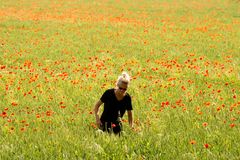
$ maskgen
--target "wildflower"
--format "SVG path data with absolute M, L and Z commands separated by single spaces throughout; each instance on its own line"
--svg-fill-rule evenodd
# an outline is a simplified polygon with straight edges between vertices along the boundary
M 41 117 L 40 114 L 36 114 L 36 118 L 40 118 Z
M 206 148 L 209 148 L 209 144 L 205 143 L 207 144 L 204 144 L 205 149 Z
M 221 109 L 221 107 L 217 107 L 217 111 L 220 111 Z
M 189 143 L 193 145 L 197 143 L 196 142 L 195 140 L 191 140 Z
M 123 123 L 124 121 L 125 123 L 129 121 L 126 119 L 121 119 Z
M 3 69 L 7 68 L 5 67 L 7 66 L 1 66 L 0 68 Z
M 27 120 L 22 120 L 21 123 L 25 123 L 26 121 Z
M 185 86 L 180 87 L 183 89 L 181 90 L 186 90 Z
M 50 110 L 46 111 L 46 116 L 50 116 L 54 113 Z
M 234 123 L 231 123 L 230 126 L 232 128 L 236 126 Z
M 7 117 L 7 112 L 2 112 L 1 116 L 4 118 L 5 117 Z
M 91 123 L 91 125 L 93 128 L 97 128 L 96 124 L 95 123 Z
M 205 122 L 202 124 L 204 127 L 208 126 L 208 124 L 209 123 Z
M 211 104 L 211 102 L 206 102 L 204 103 L 206 106 L 210 106 Z
M 153 100 L 152 96 L 151 98 L 150 96 L 148 99 L 148 102 Z
M 13 105 L 11 106 L 15 106 L 19 105 L 15 102 L 10 103 Z
M 154 107 L 152 107 L 152 111 L 156 111 L 156 108 Z

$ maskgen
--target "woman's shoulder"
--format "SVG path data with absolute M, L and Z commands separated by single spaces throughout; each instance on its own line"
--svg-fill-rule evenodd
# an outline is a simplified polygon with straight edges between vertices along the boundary
M 125 97 L 126 95 L 126 97 L 131 99 L 131 97 L 129 93 L 126 93 Z
M 105 93 L 114 93 L 114 88 L 110 88 L 106 90 L 105 89 Z
M 109 88 L 105 91 L 114 91 L 114 88 Z

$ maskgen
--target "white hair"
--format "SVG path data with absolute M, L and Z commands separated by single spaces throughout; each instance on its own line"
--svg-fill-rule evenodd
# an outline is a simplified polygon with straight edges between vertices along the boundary
M 118 77 L 116 84 L 117 85 L 120 83 L 124 83 L 129 84 L 130 82 L 130 77 L 128 73 L 124 71 L 125 72 L 121 72 L 123 73 Z

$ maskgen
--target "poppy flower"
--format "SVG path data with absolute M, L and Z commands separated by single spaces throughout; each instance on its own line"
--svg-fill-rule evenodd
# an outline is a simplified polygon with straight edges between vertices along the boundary
M 230 124 L 231 129 L 232 128 L 236 126 L 233 122 L 232 124 Z
M 5 117 L 7 117 L 7 112 L 3 111 L 5 112 L 2 112 L 1 116 L 4 118 Z
M 207 144 L 204 144 L 205 149 L 206 148 L 209 148 L 209 144 L 205 143 Z
M 208 126 L 208 124 L 209 123 L 205 122 L 202 124 L 204 127 Z
M 196 144 L 196 141 L 195 140 L 191 140 L 189 143 L 193 145 L 194 144 Z

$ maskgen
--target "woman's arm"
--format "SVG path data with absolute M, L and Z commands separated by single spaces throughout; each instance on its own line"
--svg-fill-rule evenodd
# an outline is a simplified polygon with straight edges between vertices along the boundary
M 127 111 L 128 115 L 128 119 L 129 125 L 132 129 L 133 127 L 133 115 L 132 110 L 129 110 Z
M 100 100 L 95 104 L 94 111 L 95 116 L 96 120 L 96 123 L 99 128 L 101 124 L 100 118 L 98 113 L 99 111 L 100 106 L 104 103 Z

